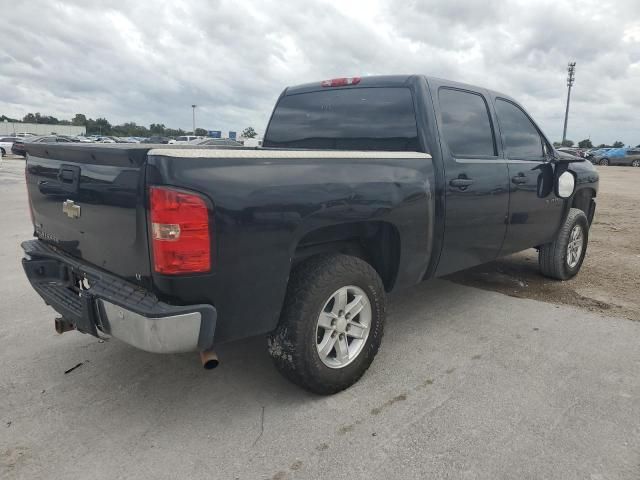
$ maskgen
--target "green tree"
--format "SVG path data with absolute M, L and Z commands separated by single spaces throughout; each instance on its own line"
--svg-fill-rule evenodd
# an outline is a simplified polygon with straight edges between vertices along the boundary
M 163 135 L 165 134 L 165 130 L 166 128 L 164 124 L 156 124 L 154 123 L 150 125 L 149 130 L 151 134 L 156 135 Z
M 252 128 L 254 127 L 249 126 L 242 131 L 241 136 L 247 138 L 255 138 L 257 135 L 256 131 Z
M 182 136 L 186 135 L 186 132 L 182 129 L 176 129 L 166 128 L 164 134 L 165 136 L 172 137 Z
M 195 131 L 195 135 L 198 136 L 205 136 L 208 134 L 207 130 L 206 130 L 202 128 L 196 128 Z
M 624 147 L 624 142 L 618 140 L 613 143 L 613 148 L 620 148 Z
M 76 114 L 72 120 L 71 121 L 72 125 L 79 126 L 85 126 L 87 122 L 87 117 L 83 114 Z
M 585 139 L 578 142 L 578 147 L 581 148 L 593 148 L 593 145 L 590 139 Z
M 574 143 L 572 140 L 567 139 L 563 141 L 562 144 L 563 147 L 573 147 Z

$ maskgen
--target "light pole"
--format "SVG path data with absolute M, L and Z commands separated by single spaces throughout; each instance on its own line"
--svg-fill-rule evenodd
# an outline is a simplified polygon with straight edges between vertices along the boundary
M 196 131 L 195 122 L 195 109 L 197 105 L 193 104 L 192 105 L 192 112 L 193 130 L 193 134 L 195 137 L 195 129 Z
M 562 145 L 564 145 L 566 139 L 566 135 L 568 118 L 570 99 L 571 88 L 572 88 L 575 78 L 575 70 L 576 62 L 569 62 L 567 70 L 568 70 L 567 83 L 568 89 L 566 107 L 563 132 L 562 141 Z

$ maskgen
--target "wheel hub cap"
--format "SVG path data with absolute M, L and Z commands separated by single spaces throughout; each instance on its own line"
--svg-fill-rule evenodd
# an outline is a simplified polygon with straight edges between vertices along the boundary
M 366 294 L 361 288 L 352 285 L 341 288 L 334 292 L 325 303 L 317 321 L 316 336 L 316 345 L 318 354 L 323 364 L 330 368 L 343 368 L 356 359 L 363 349 L 369 334 L 372 318 L 372 311 L 370 303 Z

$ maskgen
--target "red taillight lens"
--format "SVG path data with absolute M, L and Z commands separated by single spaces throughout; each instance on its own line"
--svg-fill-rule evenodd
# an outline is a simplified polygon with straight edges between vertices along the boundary
M 361 79 L 360 77 L 347 77 L 343 78 L 338 78 L 327 80 L 322 81 L 321 84 L 322 87 L 339 87 L 343 86 L 356 85 L 360 83 Z
M 150 187 L 149 192 L 152 244 L 154 268 L 156 272 L 164 274 L 178 274 L 208 272 L 211 268 L 211 245 L 209 229 L 209 218 L 207 205 L 205 201 L 200 195 L 164 187 Z

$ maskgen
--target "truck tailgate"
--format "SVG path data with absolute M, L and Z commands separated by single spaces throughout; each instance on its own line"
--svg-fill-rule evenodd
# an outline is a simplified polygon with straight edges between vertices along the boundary
M 36 237 L 77 258 L 113 273 L 130 281 L 146 286 L 150 285 L 150 261 L 147 237 L 147 228 L 145 204 L 145 163 L 148 146 L 126 145 L 100 146 L 45 144 L 28 145 L 26 176 L 29 199 L 32 210 Z

